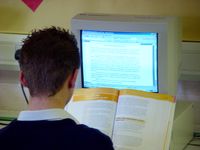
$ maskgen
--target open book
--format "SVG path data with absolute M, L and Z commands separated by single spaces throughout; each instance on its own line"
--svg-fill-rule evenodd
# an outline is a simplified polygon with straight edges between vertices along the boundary
M 85 124 L 91 127 L 98 129 L 112 138 L 113 143 L 116 150 L 169 150 L 171 132 L 175 106 L 175 100 L 173 96 L 162 94 L 146 92 L 134 90 L 118 90 L 110 88 L 95 88 L 93 89 L 76 89 L 72 98 L 72 99 L 66 107 L 66 110 L 74 116 L 81 124 Z

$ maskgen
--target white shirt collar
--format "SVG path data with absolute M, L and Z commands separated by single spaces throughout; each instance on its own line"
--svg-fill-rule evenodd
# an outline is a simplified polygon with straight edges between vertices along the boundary
M 18 116 L 17 120 L 22 121 L 31 121 L 48 120 L 52 120 L 50 121 L 57 120 L 67 119 L 68 118 L 74 120 L 77 124 L 78 122 L 71 114 L 67 112 L 63 109 L 54 108 L 54 109 L 35 110 L 33 111 L 24 111 L 20 112 L 19 116 Z

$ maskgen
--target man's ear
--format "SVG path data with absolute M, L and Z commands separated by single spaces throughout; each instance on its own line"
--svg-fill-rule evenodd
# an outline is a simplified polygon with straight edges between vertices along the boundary
M 28 87 L 27 86 L 27 82 L 24 76 L 24 73 L 21 71 L 20 70 L 19 77 L 20 83 L 24 86 Z
M 78 74 L 78 69 L 75 69 L 72 73 L 69 78 L 68 87 L 70 88 L 74 88 L 75 86 L 76 79 Z

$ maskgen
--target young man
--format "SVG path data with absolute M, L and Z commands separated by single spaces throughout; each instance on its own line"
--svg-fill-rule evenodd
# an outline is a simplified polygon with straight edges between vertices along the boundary
M 0 145 L 2 149 L 37 150 L 110 150 L 114 150 L 110 138 L 99 131 L 88 127 L 84 125 L 77 124 L 74 118 L 64 110 L 64 106 L 68 103 L 72 95 L 76 79 L 79 66 L 80 65 L 79 54 L 76 41 L 73 35 L 61 28 L 52 27 L 39 30 L 33 31 L 31 35 L 26 38 L 22 47 L 19 60 L 20 66 L 20 82 L 29 89 L 30 95 L 28 110 L 21 112 L 16 120 L 12 122 L 6 127 L 0 130 Z

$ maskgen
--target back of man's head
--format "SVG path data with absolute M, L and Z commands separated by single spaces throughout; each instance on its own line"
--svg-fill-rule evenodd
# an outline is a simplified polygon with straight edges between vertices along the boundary
M 68 76 L 73 73 L 74 70 L 79 68 L 80 63 L 79 54 L 77 43 L 74 36 L 70 33 L 64 29 L 56 27 L 52 27 L 50 28 L 46 28 L 42 30 L 34 30 L 31 35 L 28 36 L 24 41 L 24 43 L 21 49 L 20 59 L 19 61 L 21 70 L 23 73 L 31 96 L 52 96 L 56 94 L 62 87 Z

